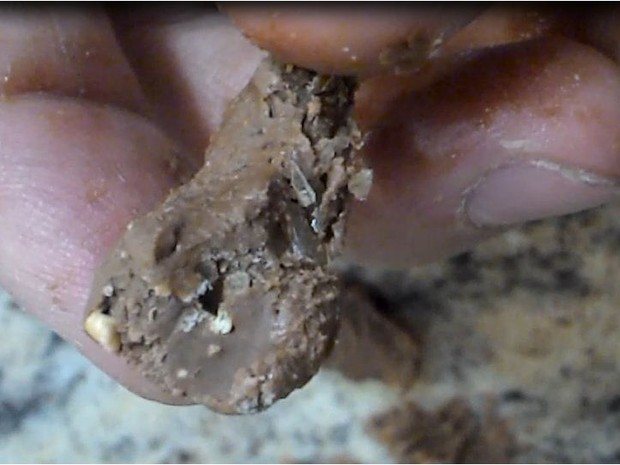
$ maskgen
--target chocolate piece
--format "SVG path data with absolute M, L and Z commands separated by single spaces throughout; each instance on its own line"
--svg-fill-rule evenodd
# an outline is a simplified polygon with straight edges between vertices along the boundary
M 396 461 L 400 463 L 508 463 L 515 453 L 515 444 L 514 439 L 505 422 L 498 418 L 491 409 L 482 418 L 475 413 L 463 399 L 455 398 L 433 412 L 424 411 L 416 403 L 409 401 L 373 417 L 366 426 L 370 433 L 387 446 Z
M 337 277 L 327 266 L 342 248 L 345 206 L 350 191 L 360 197 L 369 191 L 371 176 L 351 154 L 360 141 L 359 132 L 350 117 L 354 88 L 352 79 L 318 75 L 305 69 L 275 63 L 265 59 L 246 88 L 227 110 L 224 123 L 208 148 L 205 165 L 190 182 L 173 191 L 160 207 L 130 224 L 124 237 L 98 272 L 89 304 L 91 315 L 111 315 L 120 338 L 120 354 L 169 392 L 224 413 L 247 413 L 260 411 L 307 382 L 315 373 L 331 347 L 337 328 Z
M 427 412 L 410 401 L 374 417 L 368 425 L 369 432 L 387 445 L 397 461 L 403 463 L 453 463 L 459 460 L 468 441 L 476 434 L 476 418 L 465 402 L 460 400 L 454 400 L 436 412 Z
M 384 314 L 377 306 L 366 289 L 359 285 L 349 285 L 341 294 L 341 315 L 340 328 L 334 349 L 326 361 L 325 366 L 339 371 L 349 378 L 355 380 L 378 379 L 387 384 L 404 390 L 412 386 L 419 376 L 422 352 L 420 343 L 411 333 Z

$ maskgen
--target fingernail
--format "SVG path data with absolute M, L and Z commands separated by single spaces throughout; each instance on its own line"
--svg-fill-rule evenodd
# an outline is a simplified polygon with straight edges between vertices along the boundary
M 465 213 L 473 223 L 479 226 L 501 226 L 572 213 L 598 206 L 617 196 L 617 188 L 609 181 L 575 170 L 563 168 L 551 162 L 532 161 L 501 167 L 488 174 L 471 189 L 465 201 Z

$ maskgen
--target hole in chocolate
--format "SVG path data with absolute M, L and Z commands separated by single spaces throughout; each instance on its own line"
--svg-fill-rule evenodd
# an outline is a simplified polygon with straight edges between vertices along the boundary
M 320 175 L 319 180 L 323 189 L 325 189 L 327 185 L 328 179 L 328 174 L 326 173 L 324 173 Z
M 100 310 L 102 314 L 106 314 L 106 315 L 110 314 L 110 312 L 112 305 L 112 297 L 108 296 L 104 296 L 102 302 L 100 306 Z
M 212 283 L 212 288 L 207 290 L 204 294 L 198 296 L 198 300 L 200 304 L 202 309 L 216 317 L 217 315 L 219 306 L 222 300 L 223 294 L 223 279 L 218 279 Z
M 154 254 L 155 262 L 158 263 L 171 255 L 175 250 L 180 238 L 183 226 L 182 224 L 176 224 L 175 226 L 165 231 L 161 232 L 156 242 Z

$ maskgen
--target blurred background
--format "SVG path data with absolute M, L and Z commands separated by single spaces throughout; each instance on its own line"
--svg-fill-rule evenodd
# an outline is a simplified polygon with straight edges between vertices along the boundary
M 510 232 L 446 262 L 401 273 L 373 274 L 355 269 L 351 276 L 370 283 L 369 303 L 351 303 L 345 314 L 343 338 L 328 366 L 306 386 L 266 412 L 246 417 L 222 417 L 202 407 L 170 407 L 140 399 L 114 383 L 63 341 L 17 309 L 7 294 L 0 294 L 0 462 L 352 462 L 435 461 L 620 462 L 620 288 L 616 285 L 620 272 L 620 206 L 611 206 L 551 221 L 536 222 Z M 349 319 L 361 317 L 363 305 L 372 305 L 366 325 Z M 355 368 L 356 357 L 365 359 L 366 371 Z

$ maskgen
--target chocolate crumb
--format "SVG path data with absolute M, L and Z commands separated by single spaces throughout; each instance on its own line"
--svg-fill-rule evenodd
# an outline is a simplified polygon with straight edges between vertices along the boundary
M 433 412 L 425 410 L 412 401 L 407 401 L 402 404 L 371 418 L 367 425 L 367 431 L 373 436 L 386 445 L 395 460 L 400 463 L 507 463 L 515 454 L 515 441 L 506 424 L 491 411 L 482 418 L 475 413 L 463 399 L 455 398 Z

